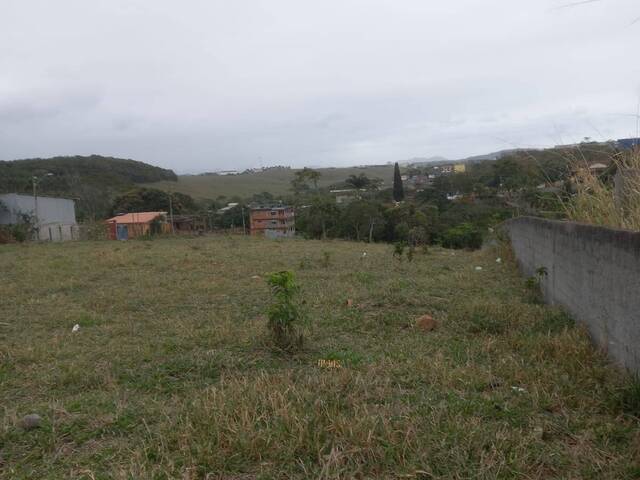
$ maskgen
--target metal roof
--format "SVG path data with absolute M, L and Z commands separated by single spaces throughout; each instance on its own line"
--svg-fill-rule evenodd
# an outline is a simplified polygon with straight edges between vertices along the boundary
M 106 220 L 107 223 L 128 224 L 148 223 L 154 220 L 158 217 L 167 214 L 167 212 L 159 211 L 153 212 L 145 212 L 129 213 L 116 216 Z

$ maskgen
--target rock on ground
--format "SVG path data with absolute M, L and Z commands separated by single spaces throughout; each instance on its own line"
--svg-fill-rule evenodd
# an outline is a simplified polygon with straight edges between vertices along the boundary
M 23 429 L 28 430 L 34 429 L 40 427 L 42 419 L 38 414 L 30 414 L 26 415 L 22 418 L 20 423 Z
M 424 315 L 417 319 L 415 324 L 416 328 L 417 328 L 423 331 L 429 331 L 433 330 L 437 327 L 437 323 L 435 319 L 430 315 Z

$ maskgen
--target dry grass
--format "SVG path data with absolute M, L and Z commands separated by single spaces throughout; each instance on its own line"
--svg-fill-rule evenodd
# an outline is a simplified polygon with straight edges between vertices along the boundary
M 558 310 L 529 302 L 530 294 L 511 263 L 495 263 L 495 252 L 454 252 L 437 249 L 399 266 L 390 246 L 308 241 L 269 242 L 246 238 L 203 238 L 173 240 L 1 246 L 0 377 L 2 478 L 167 479 L 358 478 L 636 478 L 640 473 L 640 421 L 629 411 L 628 380 L 593 349 L 584 331 Z M 293 356 L 275 354 L 267 342 L 265 310 L 271 300 L 264 274 L 285 269 L 295 270 L 308 319 L 305 350 Z M 44 417 L 42 429 L 25 432 L 17 425 L 22 415 L 33 411 Z M 433 314 L 440 326 L 428 334 L 412 328 L 412 322 L 423 313 Z M 330 252 L 331 265 L 325 265 L 323 252 Z M 75 323 L 81 324 L 79 333 L 70 332 Z
M 640 149 L 633 152 L 625 152 L 611 158 L 624 179 L 620 187 L 616 188 L 579 162 L 574 162 L 576 185 L 577 192 L 573 198 L 565 204 L 565 210 L 569 219 L 586 223 L 601 225 L 632 230 L 640 230 Z

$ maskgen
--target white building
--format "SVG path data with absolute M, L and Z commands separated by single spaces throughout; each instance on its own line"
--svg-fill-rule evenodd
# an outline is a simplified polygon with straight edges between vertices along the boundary
M 37 239 L 44 241 L 65 241 L 77 238 L 78 229 L 75 214 L 75 205 L 73 200 L 68 199 L 37 196 L 37 206 L 35 197 L 30 195 L 14 194 L 1 194 L 0 199 L 0 225 L 12 225 L 31 221 L 37 233 Z

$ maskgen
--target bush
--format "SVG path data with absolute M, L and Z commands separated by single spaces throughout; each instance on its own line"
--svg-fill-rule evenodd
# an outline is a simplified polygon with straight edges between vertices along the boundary
M 478 228 L 469 223 L 464 223 L 449 229 L 442 235 L 442 244 L 444 248 L 462 249 L 466 248 L 471 249 L 477 249 L 481 247 L 483 239 L 482 234 Z
M 11 243 L 21 243 L 31 239 L 34 235 L 34 230 L 31 224 L 21 223 L 22 224 L 9 225 L 0 227 L 0 244 Z
M 12 243 L 16 242 L 11 232 L 6 228 L 4 228 L 0 227 L 0 244 L 5 244 Z
M 288 271 L 281 271 L 270 275 L 267 281 L 271 288 L 275 301 L 269 308 L 267 313 L 268 317 L 268 327 L 275 345 L 281 350 L 291 352 L 296 349 L 301 348 L 303 341 L 303 335 L 298 332 L 297 325 L 301 319 L 301 315 L 295 301 L 295 297 L 299 289 L 295 283 L 293 273 Z

